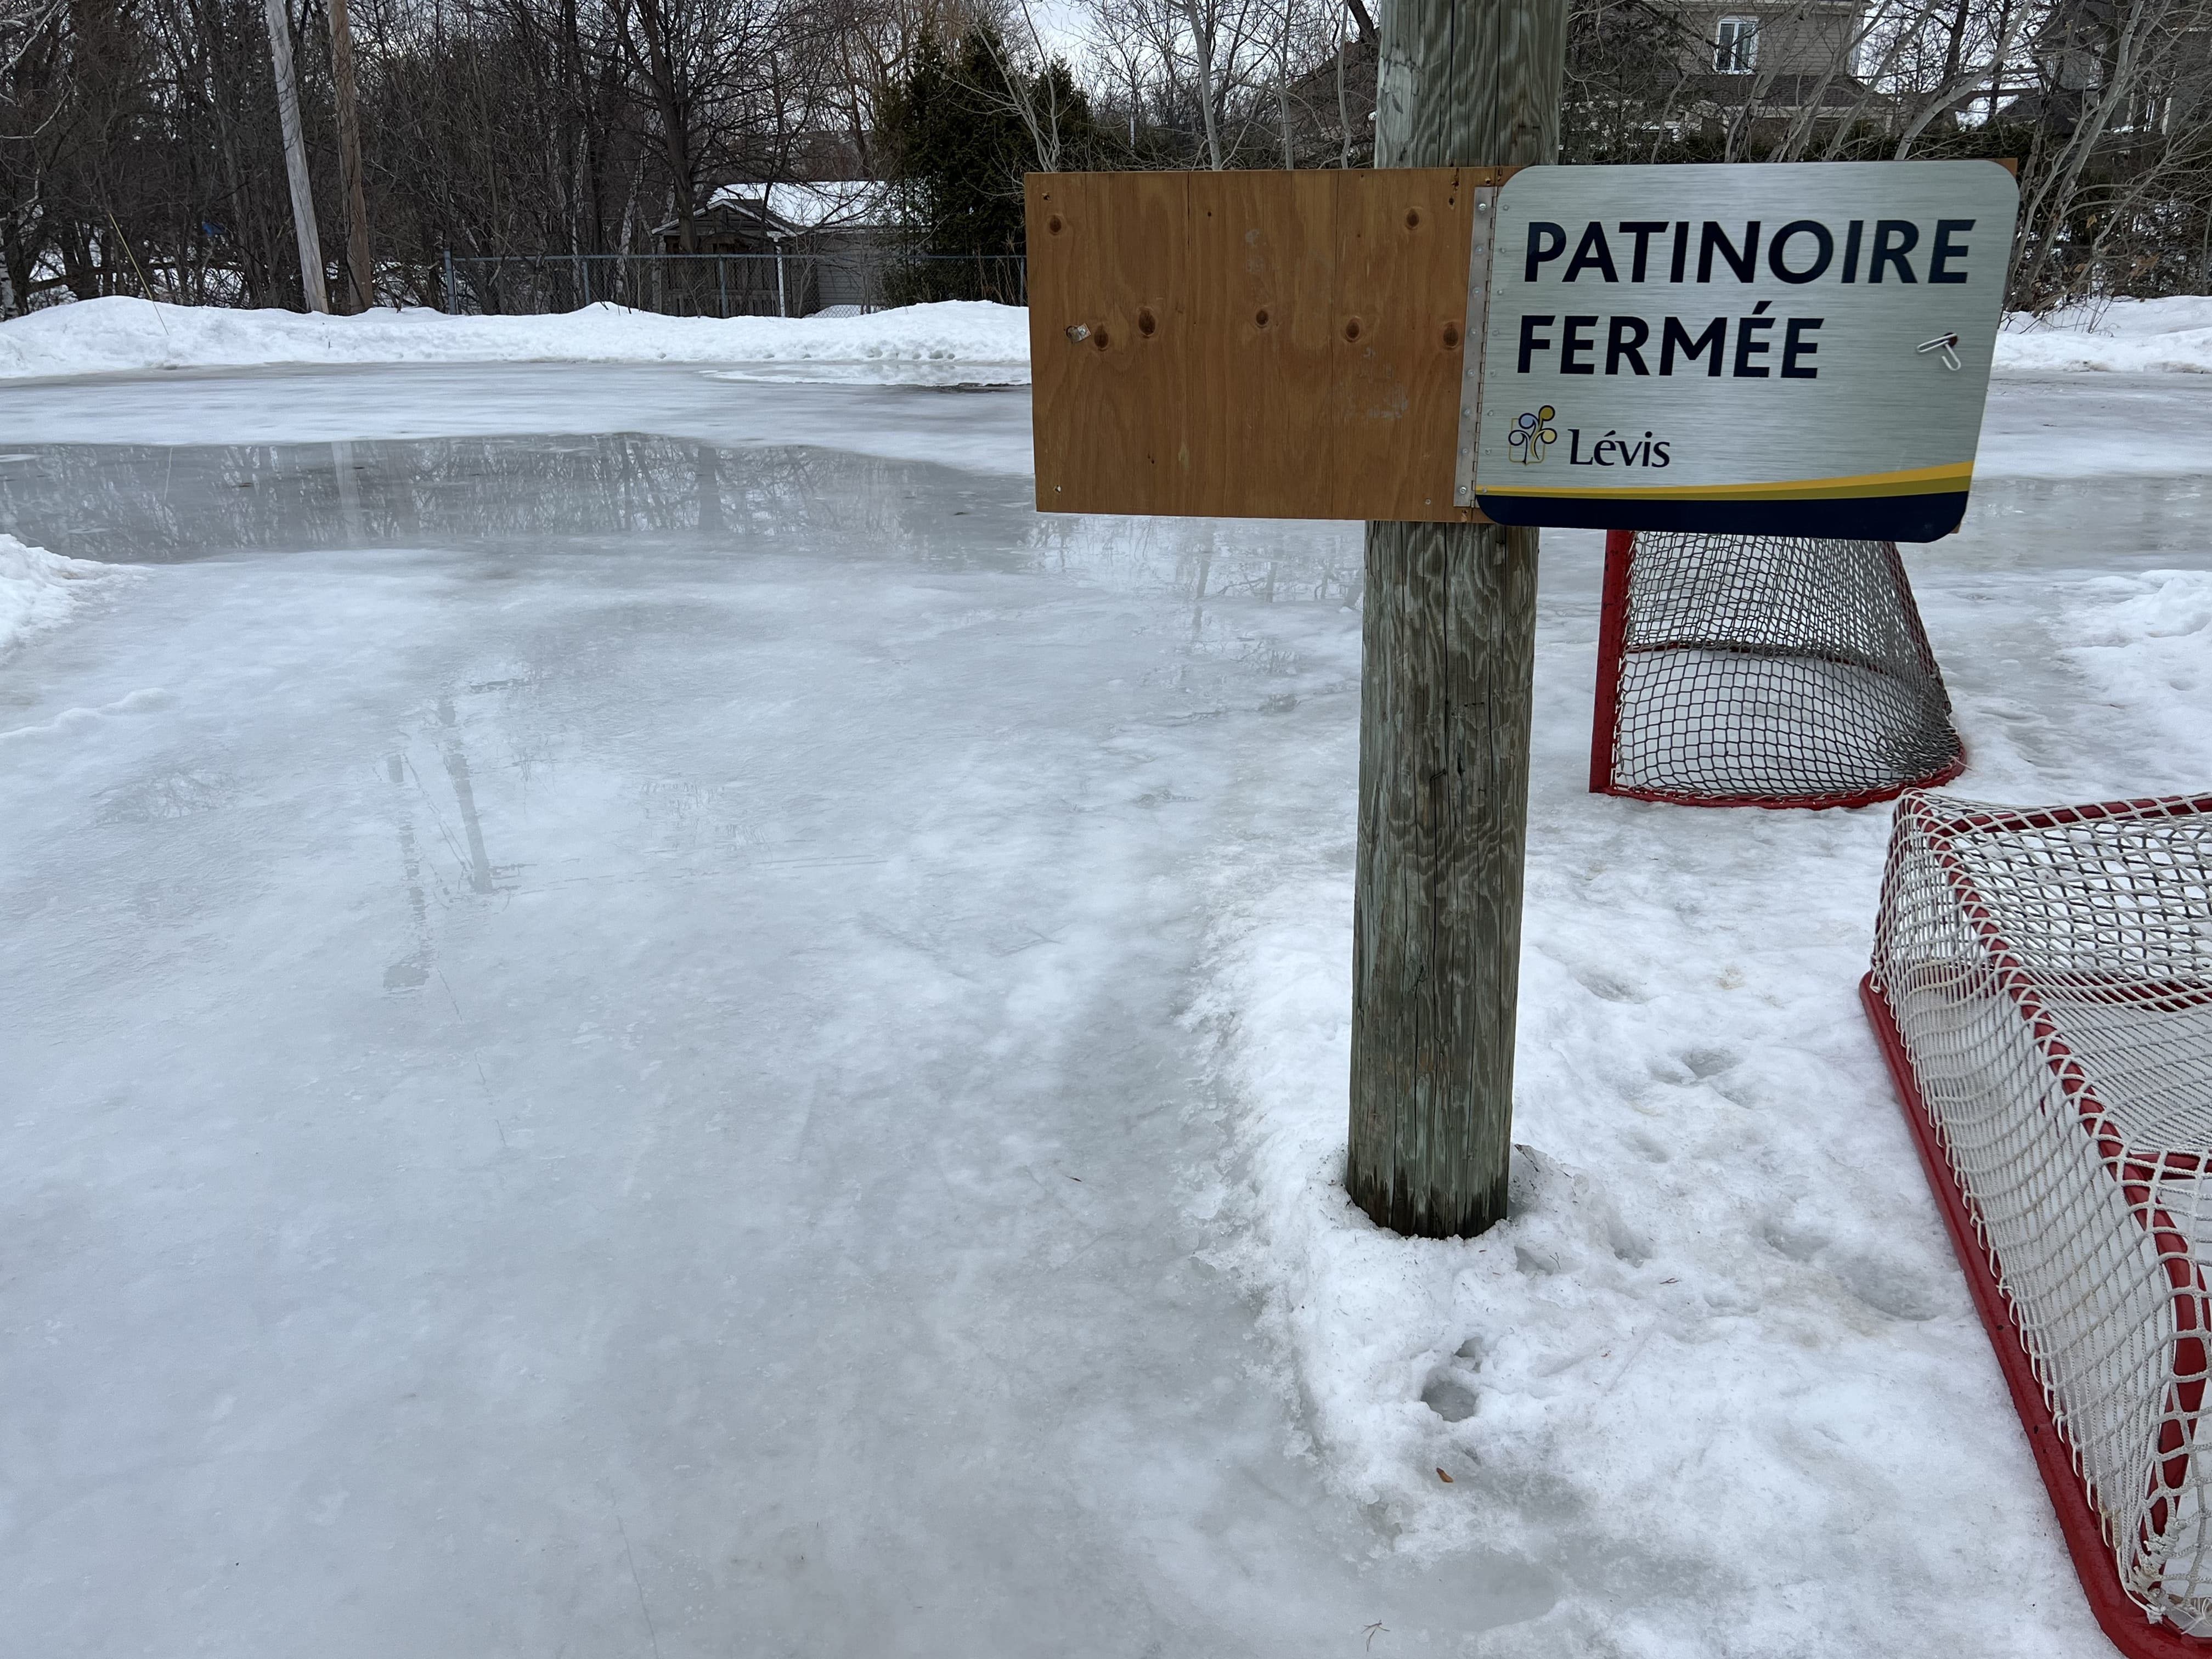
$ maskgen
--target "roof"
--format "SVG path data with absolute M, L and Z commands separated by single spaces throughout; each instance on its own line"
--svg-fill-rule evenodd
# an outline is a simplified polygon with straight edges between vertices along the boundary
M 846 179 L 804 183 L 736 181 L 716 187 L 706 205 L 708 210 L 727 210 L 770 220 L 776 229 L 791 232 L 830 228 L 905 228 L 911 217 L 898 201 L 896 187 L 885 180 Z

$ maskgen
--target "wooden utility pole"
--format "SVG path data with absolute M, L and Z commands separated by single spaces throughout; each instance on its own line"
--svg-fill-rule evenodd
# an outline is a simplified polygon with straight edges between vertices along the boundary
M 297 246 L 301 266 L 304 296 L 309 311 L 328 313 L 324 270 L 305 149 L 293 60 L 290 23 L 285 0 L 264 0 L 264 17 L 269 35 Z
M 341 191 L 346 204 L 348 266 L 356 312 L 366 312 L 376 305 L 362 167 L 355 71 L 348 0 L 328 0 Z
M 1372 1219 L 1401 1233 L 1436 1237 L 1480 1234 L 1506 1214 L 1528 766 L 1538 533 L 1486 525 L 1372 522 L 1366 538 L 1347 1190 Z M 1381 24 L 1375 163 L 1377 167 L 1552 163 L 1556 158 L 1567 0 L 1391 0 Z

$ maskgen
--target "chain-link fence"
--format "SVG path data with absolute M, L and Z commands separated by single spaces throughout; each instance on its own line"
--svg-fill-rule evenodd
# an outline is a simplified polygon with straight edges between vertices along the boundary
M 489 257 L 445 255 L 443 309 L 456 314 L 539 314 L 565 313 L 599 301 L 673 316 L 808 316 L 830 310 L 846 315 L 898 305 L 948 299 L 988 300 L 1011 305 L 1026 304 L 1025 259 L 1018 254 L 945 254 L 862 246 L 825 251 L 729 253 L 601 255 L 533 253 Z

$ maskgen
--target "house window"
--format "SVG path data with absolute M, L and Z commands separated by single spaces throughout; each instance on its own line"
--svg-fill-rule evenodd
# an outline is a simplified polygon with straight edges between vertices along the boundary
M 1747 15 L 1729 15 L 1719 19 L 1715 43 L 1714 68 L 1717 73 L 1735 75 L 1752 73 L 1756 67 L 1758 18 Z

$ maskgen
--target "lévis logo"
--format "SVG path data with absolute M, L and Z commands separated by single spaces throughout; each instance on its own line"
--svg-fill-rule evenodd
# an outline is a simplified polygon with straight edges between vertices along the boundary
M 1557 441 L 1559 434 L 1550 423 L 1557 417 L 1555 407 L 1547 404 L 1532 412 L 1522 412 L 1507 434 L 1510 459 L 1524 465 L 1540 464 L 1549 446 Z

